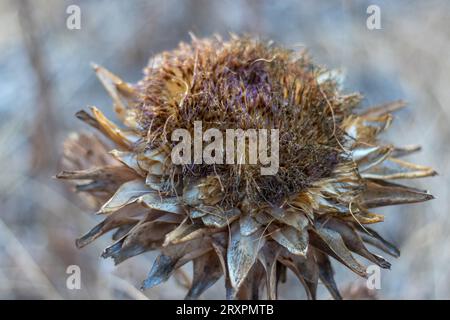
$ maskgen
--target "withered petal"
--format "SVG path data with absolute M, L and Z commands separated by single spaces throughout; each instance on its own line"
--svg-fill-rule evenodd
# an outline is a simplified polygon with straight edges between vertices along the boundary
M 228 210 L 222 212 L 220 209 L 208 207 L 209 208 L 205 209 L 210 211 L 207 215 L 200 217 L 205 225 L 211 227 L 222 228 L 230 224 L 234 221 L 239 218 L 240 210 L 236 208 Z
M 130 232 L 131 229 L 136 226 L 137 223 L 129 223 L 131 224 L 127 224 L 123 225 L 116 229 L 111 238 L 112 238 L 112 240 L 116 241 L 123 237 Z
M 111 214 L 87 233 L 83 236 L 76 240 L 76 245 L 78 248 L 82 248 L 105 233 L 113 229 L 123 226 L 127 226 L 136 224 L 140 220 L 138 216 L 145 213 L 147 210 L 139 205 L 130 205 L 130 206 L 117 211 Z M 154 218 L 157 218 L 156 214 Z
M 269 211 L 269 212 L 275 219 L 300 231 L 302 231 L 308 226 L 309 222 L 308 218 L 300 211 L 298 210 L 294 210 L 290 209 L 286 210 L 280 208 L 276 208 Z
M 316 249 L 314 252 L 319 269 L 319 277 L 321 281 L 326 287 L 334 299 L 338 300 L 342 300 L 342 297 L 337 287 L 334 277 L 334 271 L 332 267 L 331 263 L 327 255 Z
M 400 257 L 400 250 L 393 244 L 384 239 L 381 235 L 374 230 L 368 227 L 364 227 L 364 229 L 358 224 L 354 224 L 354 227 L 358 230 L 363 241 L 389 254 L 394 257 Z
M 343 129 L 351 139 L 358 142 L 369 143 L 374 143 L 378 134 L 383 131 L 387 129 L 390 125 L 392 121 L 392 116 L 389 114 L 384 114 L 384 115 L 357 117 L 351 117 L 345 120 L 343 124 Z
M 266 278 L 267 298 L 270 300 L 277 300 L 277 262 L 281 247 L 271 241 L 268 241 L 265 246 L 261 249 L 259 253 L 258 258 L 265 270 Z
M 404 161 L 399 159 L 392 158 L 388 158 L 379 164 L 362 173 L 361 176 L 367 179 L 382 179 L 386 180 L 393 179 L 408 179 L 425 177 L 437 175 L 436 171 L 429 167 L 418 165 Z
M 131 229 L 129 233 L 104 250 L 102 257 L 106 258 L 110 257 L 114 260 L 115 264 L 119 264 L 127 259 L 147 251 L 157 249 L 161 247 L 164 240 L 165 235 L 176 227 L 176 224 L 160 221 L 149 221 L 140 223 Z
M 152 287 L 165 281 L 179 268 L 193 260 L 193 282 L 186 299 L 196 299 L 223 275 L 228 299 L 257 299 L 265 285 L 268 299 L 277 299 L 279 282 L 286 281 L 286 269 L 292 270 L 303 285 L 309 298 L 315 300 L 319 278 L 336 300 L 342 298 L 336 286 L 329 256 L 333 257 L 358 275 L 366 277 L 366 268 L 355 259 L 353 252 L 386 269 L 391 264 L 367 250 L 366 243 L 397 257 L 399 250 L 365 225 L 382 221 L 384 217 L 369 211 L 373 207 L 430 200 L 432 196 L 425 191 L 390 183 L 384 180 L 434 176 L 435 170 L 396 159 L 418 150 L 417 146 L 395 147 L 382 143 L 377 136 L 391 125 L 392 113 L 405 105 L 403 101 L 396 101 L 356 113 L 362 97 L 358 94 L 343 94 L 333 71 L 317 68 L 306 55 L 293 56 L 289 51 L 246 38 L 231 35 L 230 41 L 193 38 L 192 45 L 182 44 L 177 50 L 157 55 L 146 69 L 144 79 L 135 85 L 128 84 L 104 68 L 94 65 L 96 74 L 112 98 L 114 110 L 122 124 L 118 125 L 111 121 L 96 107 L 77 113 L 77 117 L 103 134 L 108 142 L 78 134 L 67 140 L 64 147 L 64 166 L 68 170 L 57 176 L 63 179 L 74 179 L 81 196 L 87 199 L 107 217 L 77 241 L 77 246 L 82 247 L 109 231 L 115 231 L 112 244 L 104 250 L 102 257 L 112 257 L 116 264 L 148 250 L 159 249 L 159 254 L 141 288 Z M 195 166 L 175 165 L 171 160 L 171 144 L 167 139 L 176 128 L 192 129 L 193 120 L 205 120 L 209 126 L 215 124 L 235 124 L 259 128 L 268 126 L 281 129 L 280 169 L 274 177 L 258 176 L 259 166 Z M 75 171 L 92 167 L 96 169 Z
M 76 112 L 75 116 L 80 120 L 84 122 L 95 129 L 96 129 L 101 132 L 102 132 L 102 129 L 100 124 L 97 119 L 94 118 L 94 117 L 84 110 L 80 110 Z
M 151 288 L 164 282 L 168 280 L 175 270 L 175 266 L 178 260 L 177 259 L 167 255 L 161 254 L 156 259 L 146 279 L 141 286 L 141 290 Z
M 394 147 L 394 149 L 391 155 L 393 158 L 397 158 L 410 155 L 411 154 L 417 152 L 421 150 L 421 146 L 419 145 L 406 145 L 408 146 L 398 147 Z
M 146 173 L 140 166 L 137 159 L 137 154 L 134 152 L 122 151 L 114 149 L 110 151 L 110 154 L 114 156 L 115 160 L 116 159 L 129 168 L 141 176 L 145 176 L 147 174 Z
M 361 115 L 361 116 L 372 117 L 377 117 L 382 116 L 387 114 L 401 109 L 405 107 L 407 103 L 401 100 L 391 102 L 387 103 L 377 106 L 373 106 L 366 110 Z
M 350 214 L 345 216 L 340 217 L 340 220 L 341 219 L 348 222 L 356 222 L 360 224 L 373 224 L 381 222 L 385 221 L 384 220 L 384 215 L 374 213 L 366 211 L 367 210 L 363 210 L 353 215 Z
M 203 255 L 213 249 L 211 242 L 204 239 L 197 239 L 184 243 L 168 246 L 161 250 L 162 252 L 155 261 L 150 272 L 149 273 L 147 278 L 143 283 L 141 288 L 144 289 L 150 288 L 159 284 L 169 279 L 173 272 L 188 262 L 193 260 Z
M 282 263 L 292 271 L 303 285 L 307 294 L 309 300 L 315 300 L 317 295 L 317 288 L 319 276 L 319 270 L 313 254 L 313 250 L 309 249 L 306 256 L 294 256 L 290 255 L 280 254 L 279 261 Z
M 364 245 L 363 241 L 356 231 L 347 223 L 332 218 L 325 221 L 325 226 L 339 233 L 341 236 L 347 248 L 361 256 L 376 264 L 382 268 L 390 269 L 391 264 L 385 260 L 381 257 L 370 252 Z
M 120 209 L 139 200 L 144 194 L 152 192 L 153 191 L 147 187 L 142 179 L 136 179 L 127 182 L 123 184 L 118 188 L 116 192 L 101 208 L 98 212 L 105 213 L 110 213 Z
M 107 181 L 112 179 L 115 180 L 121 180 L 120 177 L 125 181 L 133 176 L 132 172 L 125 167 L 118 165 L 120 166 L 111 166 L 97 167 L 89 169 L 81 170 L 67 171 L 63 171 L 57 174 L 56 178 L 60 179 L 79 180 L 105 180 Z
M 294 255 L 306 256 L 307 251 L 308 247 L 308 233 L 306 229 L 299 231 L 299 230 L 289 226 L 284 226 L 270 233 L 271 238 L 281 245 Z
M 256 260 L 248 274 L 243 283 L 240 287 L 234 298 L 241 300 L 259 300 L 259 295 L 260 289 L 263 284 L 262 280 L 265 274 L 265 270 L 259 261 Z
M 164 241 L 163 246 L 166 246 L 170 244 L 175 244 L 191 240 L 202 236 L 211 232 L 210 230 L 199 224 L 193 223 L 191 221 L 187 216 L 174 230 L 166 234 Z
M 138 94 L 134 88 L 129 84 L 125 82 L 117 76 L 112 73 L 106 69 L 98 65 L 92 64 L 98 78 L 105 88 L 106 90 L 113 100 L 114 104 L 114 110 L 120 120 L 125 121 L 127 115 L 127 111 L 131 106 L 132 101 L 137 98 Z
M 185 209 L 181 206 L 177 197 L 165 197 L 158 193 L 152 190 L 152 192 L 144 194 L 140 197 L 139 201 L 148 207 L 153 209 L 158 210 L 169 212 L 177 214 L 183 214 Z
M 364 157 L 360 159 L 357 161 L 358 165 L 358 168 L 360 172 L 364 172 L 377 165 L 384 161 L 389 156 L 393 149 L 392 146 L 380 146 L 375 149 Z
M 362 146 L 353 147 L 355 148 L 351 151 L 352 153 L 352 157 L 355 162 L 358 162 L 364 159 L 370 155 L 373 154 L 379 153 L 382 146 L 374 145 L 360 145 Z
M 239 221 L 240 227 L 240 231 L 243 236 L 248 236 L 260 229 L 262 225 L 256 221 L 256 220 L 251 214 L 247 212 L 243 212 L 240 217 Z
M 96 107 L 92 106 L 91 109 L 93 115 L 87 124 L 93 125 L 92 117 L 96 122 L 95 127 L 107 137 L 120 146 L 128 150 L 132 149 L 134 143 L 138 141 L 141 137 L 134 133 L 127 131 L 121 129 L 112 122 L 106 118 L 102 112 Z

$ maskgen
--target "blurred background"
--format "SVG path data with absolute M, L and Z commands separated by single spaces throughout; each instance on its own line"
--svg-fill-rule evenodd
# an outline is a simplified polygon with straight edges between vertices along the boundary
M 226 37 L 229 32 L 253 34 L 295 49 L 308 48 L 316 63 L 342 69 L 346 73 L 345 92 L 360 91 L 365 97 L 364 106 L 400 99 L 407 100 L 409 107 L 397 113 L 394 124 L 384 137 L 399 144 L 422 144 L 423 151 L 410 157 L 414 162 L 434 167 L 439 173 L 438 177 L 422 179 L 415 185 L 429 190 L 437 199 L 426 203 L 387 208 L 377 211 L 386 215 L 384 223 L 375 227 L 400 248 L 403 255 L 398 259 L 390 258 L 392 269 L 381 273 L 381 289 L 365 293 L 365 282 L 336 263 L 337 281 L 346 298 L 362 298 L 375 295 L 385 299 L 450 299 L 450 218 L 449 214 L 450 102 L 450 2 L 445 0 L 411 1 L 342 1 L 292 0 L 270 1 L 247 0 L 75 1 L 48 0 L 16 1 L 0 0 L 0 299 L 7 299 L 174 299 L 182 298 L 186 291 L 182 274 L 147 292 L 137 290 L 151 267 L 155 254 L 151 252 L 131 259 L 116 267 L 111 261 L 100 258 L 101 250 L 110 242 L 107 235 L 82 250 L 75 249 L 74 239 L 89 230 L 97 220 L 62 182 L 51 179 L 60 169 L 62 143 L 70 132 L 89 129 L 74 117 L 75 112 L 94 104 L 111 116 L 111 100 L 94 75 L 89 62 L 101 64 L 131 83 L 141 79 L 141 71 L 152 54 L 172 49 L 181 41 L 189 41 L 189 30 L 201 38 L 216 33 Z M 296 299 L 305 298 L 303 288 L 290 274 L 287 283 L 280 286 L 280 299 Z M 367 7 L 375 3 L 381 10 L 381 30 L 370 30 L 366 27 Z M 74 4 L 81 8 L 81 30 L 70 30 L 66 27 L 67 7 Z M 77 264 L 81 270 L 81 290 L 68 290 L 66 268 Z M 224 298 L 223 282 L 219 282 L 202 297 L 211 299 Z M 319 284 L 319 298 L 329 299 L 328 292 Z M 187 265 L 184 272 L 190 277 L 191 266 Z

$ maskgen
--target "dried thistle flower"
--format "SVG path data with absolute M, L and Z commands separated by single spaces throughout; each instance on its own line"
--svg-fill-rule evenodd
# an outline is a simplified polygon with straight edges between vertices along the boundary
M 109 138 L 109 145 L 94 135 L 81 134 L 72 136 L 66 141 L 64 164 L 68 170 L 58 174 L 59 178 L 80 181 L 76 186 L 106 218 L 75 243 L 81 248 L 114 228 L 113 244 L 104 250 L 102 257 L 112 257 L 116 264 L 149 250 L 158 249 L 160 253 L 142 287 L 147 288 L 160 284 L 187 262 L 193 261 L 193 281 L 186 298 L 197 298 L 224 274 L 228 298 L 257 299 L 264 285 L 269 299 L 277 299 L 277 283 L 284 280 L 287 268 L 293 271 L 304 286 L 309 298 L 315 298 L 319 278 L 334 298 L 341 298 L 335 283 L 329 256 L 334 258 L 362 277 L 366 277 L 366 268 L 352 256 L 352 251 L 383 268 L 389 268 L 391 263 L 369 251 L 363 243 L 368 243 L 395 257 L 399 256 L 399 250 L 366 225 L 383 221 L 383 216 L 369 211 L 375 207 L 420 202 L 433 198 L 428 192 L 387 181 L 433 176 L 434 170 L 397 159 L 420 149 L 416 145 L 400 148 L 380 142 L 376 136 L 391 125 L 392 112 L 405 106 L 401 100 L 357 113 L 361 98 L 358 94 L 343 94 L 332 72 L 314 65 L 305 53 L 296 54 L 292 51 L 248 38 L 233 37 L 227 41 L 219 39 L 193 39 L 191 44 L 180 44 L 178 49 L 158 55 L 150 61 L 143 80 L 132 86 L 101 67 L 94 66 L 97 75 L 114 101 L 114 110 L 124 127 L 119 128 L 93 106 L 90 114 L 81 110 L 76 116 Z M 171 133 L 178 127 L 193 131 L 193 123 L 199 119 L 206 127 L 223 128 L 279 128 L 279 171 L 273 176 L 260 176 L 259 165 L 174 165 L 171 160 Z

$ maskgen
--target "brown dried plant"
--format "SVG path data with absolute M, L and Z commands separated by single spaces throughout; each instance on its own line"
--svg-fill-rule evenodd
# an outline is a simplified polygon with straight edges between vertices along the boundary
M 79 111 L 77 117 L 101 132 L 108 142 L 92 134 L 77 134 L 70 136 L 65 145 L 64 171 L 57 177 L 77 181 L 76 190 L 83 194 L 105 219 L 75 243 L 81 248 L 112 229 L 114 243 L 105 249 L 102 256 L 113 258 L 116 264 L 149 250 L 161 251 L 142 286 L 149 288 L 166 281 L 176 269 L 193 260 L 193 281 L 186 298 L 196 298 L 224 275 L 228 299 L 258 299 L 264 286 L 268 299 L 276 299 L 278 282 L 285 280 L 286 269 L 291 270 L 303 284 L 309 298 L 315 298 L 319 278 L 334 298 L 341 298 L 333 277 L 332 257 L 362 277 L 366 277 L 366 268 L 353 257 L 354 253 L 383 268 L 390 268 L 390 262 L 366 249 L 365 242 L 395 257 L 399 257 L 399 250 L 367 225 L 383 222 L 383 216 L 370 211 L 377 207 L 425 201 L 434 198 L 427 192 L 389 181 L 434 176 L 435 170 L 403 161 L 399 157 L 420 150 L 417 146 L 397 147 L 380 141 L 377 136 L 388 128 L 392 120 L 391 112 L 403 107 L 405 103 L 398 101 L 360 111 L 360 94 L 343 94 L 333 72 L 313 64 L 305 52 L 298 53 L 262 41 L 232 36 L 230 40 L 193 38 L 191 44 L 181 44 L 176 50 L 161 53 L 150 60 L 143 80 L 133 85 L 125 82 L 100 66 L 93 67 L 114 102 L 114 110 L 123 126 L 118 126 L 107 119 L 99 109 L 92 107 L 91 112 Z M 259 165 L 174 165 L 171 160 L 171 133 L 179 127 L 193 131 L 193 123 L 198 120 L 207 128 L 277 128 L 280 133 L 278 174 L 271 176 L 260 176 Z

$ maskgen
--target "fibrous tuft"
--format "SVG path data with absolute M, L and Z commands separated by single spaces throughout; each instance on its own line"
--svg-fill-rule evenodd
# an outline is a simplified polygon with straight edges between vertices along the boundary
M 249 38 L 232 37 L 228 42 L 220 39 L 193 39 L 191 44 L 181 44 L 177 49 L 154 56 L 145 70 L 145 78 L 137 84 L 129 84 L 100 66 L 93 67 L 111 97 L 120 126 L 111 121 L 96 107 L 77 113 L 77 117 L 101 133 L 103 137 L 92 134 L 76 134 L 69 137 L 64 146 L 64 170 L 57 177 L 75 181 L 76 189 L 104 220 L 76 241 L 77 247 L 83 247 L 113 229 L 112 244 L 104 250 L 101 257 L 113 259 L 116 264 L 150 250 L 158 250 L 159 254 L 142 286 L 149 288 L 164 282 L 186 263 L 193 262 L 192 284 L 185 298 L 196 299 L 223 275 L 228 299 L 259 299 L 264 288 L 268 299 L 278 298 L 278 283 L 286 278 L 286 271 L 291 270 L 304 286 L 308 298 L 315 299 L 319 280 L 335 299 L 342 298 L 333 277 L 331 257 L 358 275 L 366 278 L 366 268 L 354 254 L 382 268 L 390 268 L 390 263 L 380 256 L 372 253 L 366 245 L 370 245 L 394 257 L 399 257 L 400 251 L 369 226 L 384 221 L 383 216 L 372 211 L 378 207 L 420 202 L 434 198 L 426 191 L 396 183 L 396 179 L 412 179 L 436 175 L 432 168 L 403 161 L 401 157 L 420 150 L 417 145 L 400 147 L 380 141 L 377 137 L 391 125 L 393 112 L 405 106 L 402 100 L 364 109 L 359 107 L 360 95 L 342 93 L 335 72 L 314 65 L 307 55 Z M 247 161 L 255 154 L 244 148 L 241 163 L 176 163 L 172 151 L 179 145 L 170 138 L 180 128 L 193 137 L 199 122 L 204 132 L 213 128 L 221 132 L 231 129 L 278 131 L 278 167 L 275 174 L 262 175 L 263 164 Z M 267 151 L 275 151 L 276 145 L 271 141 Z

